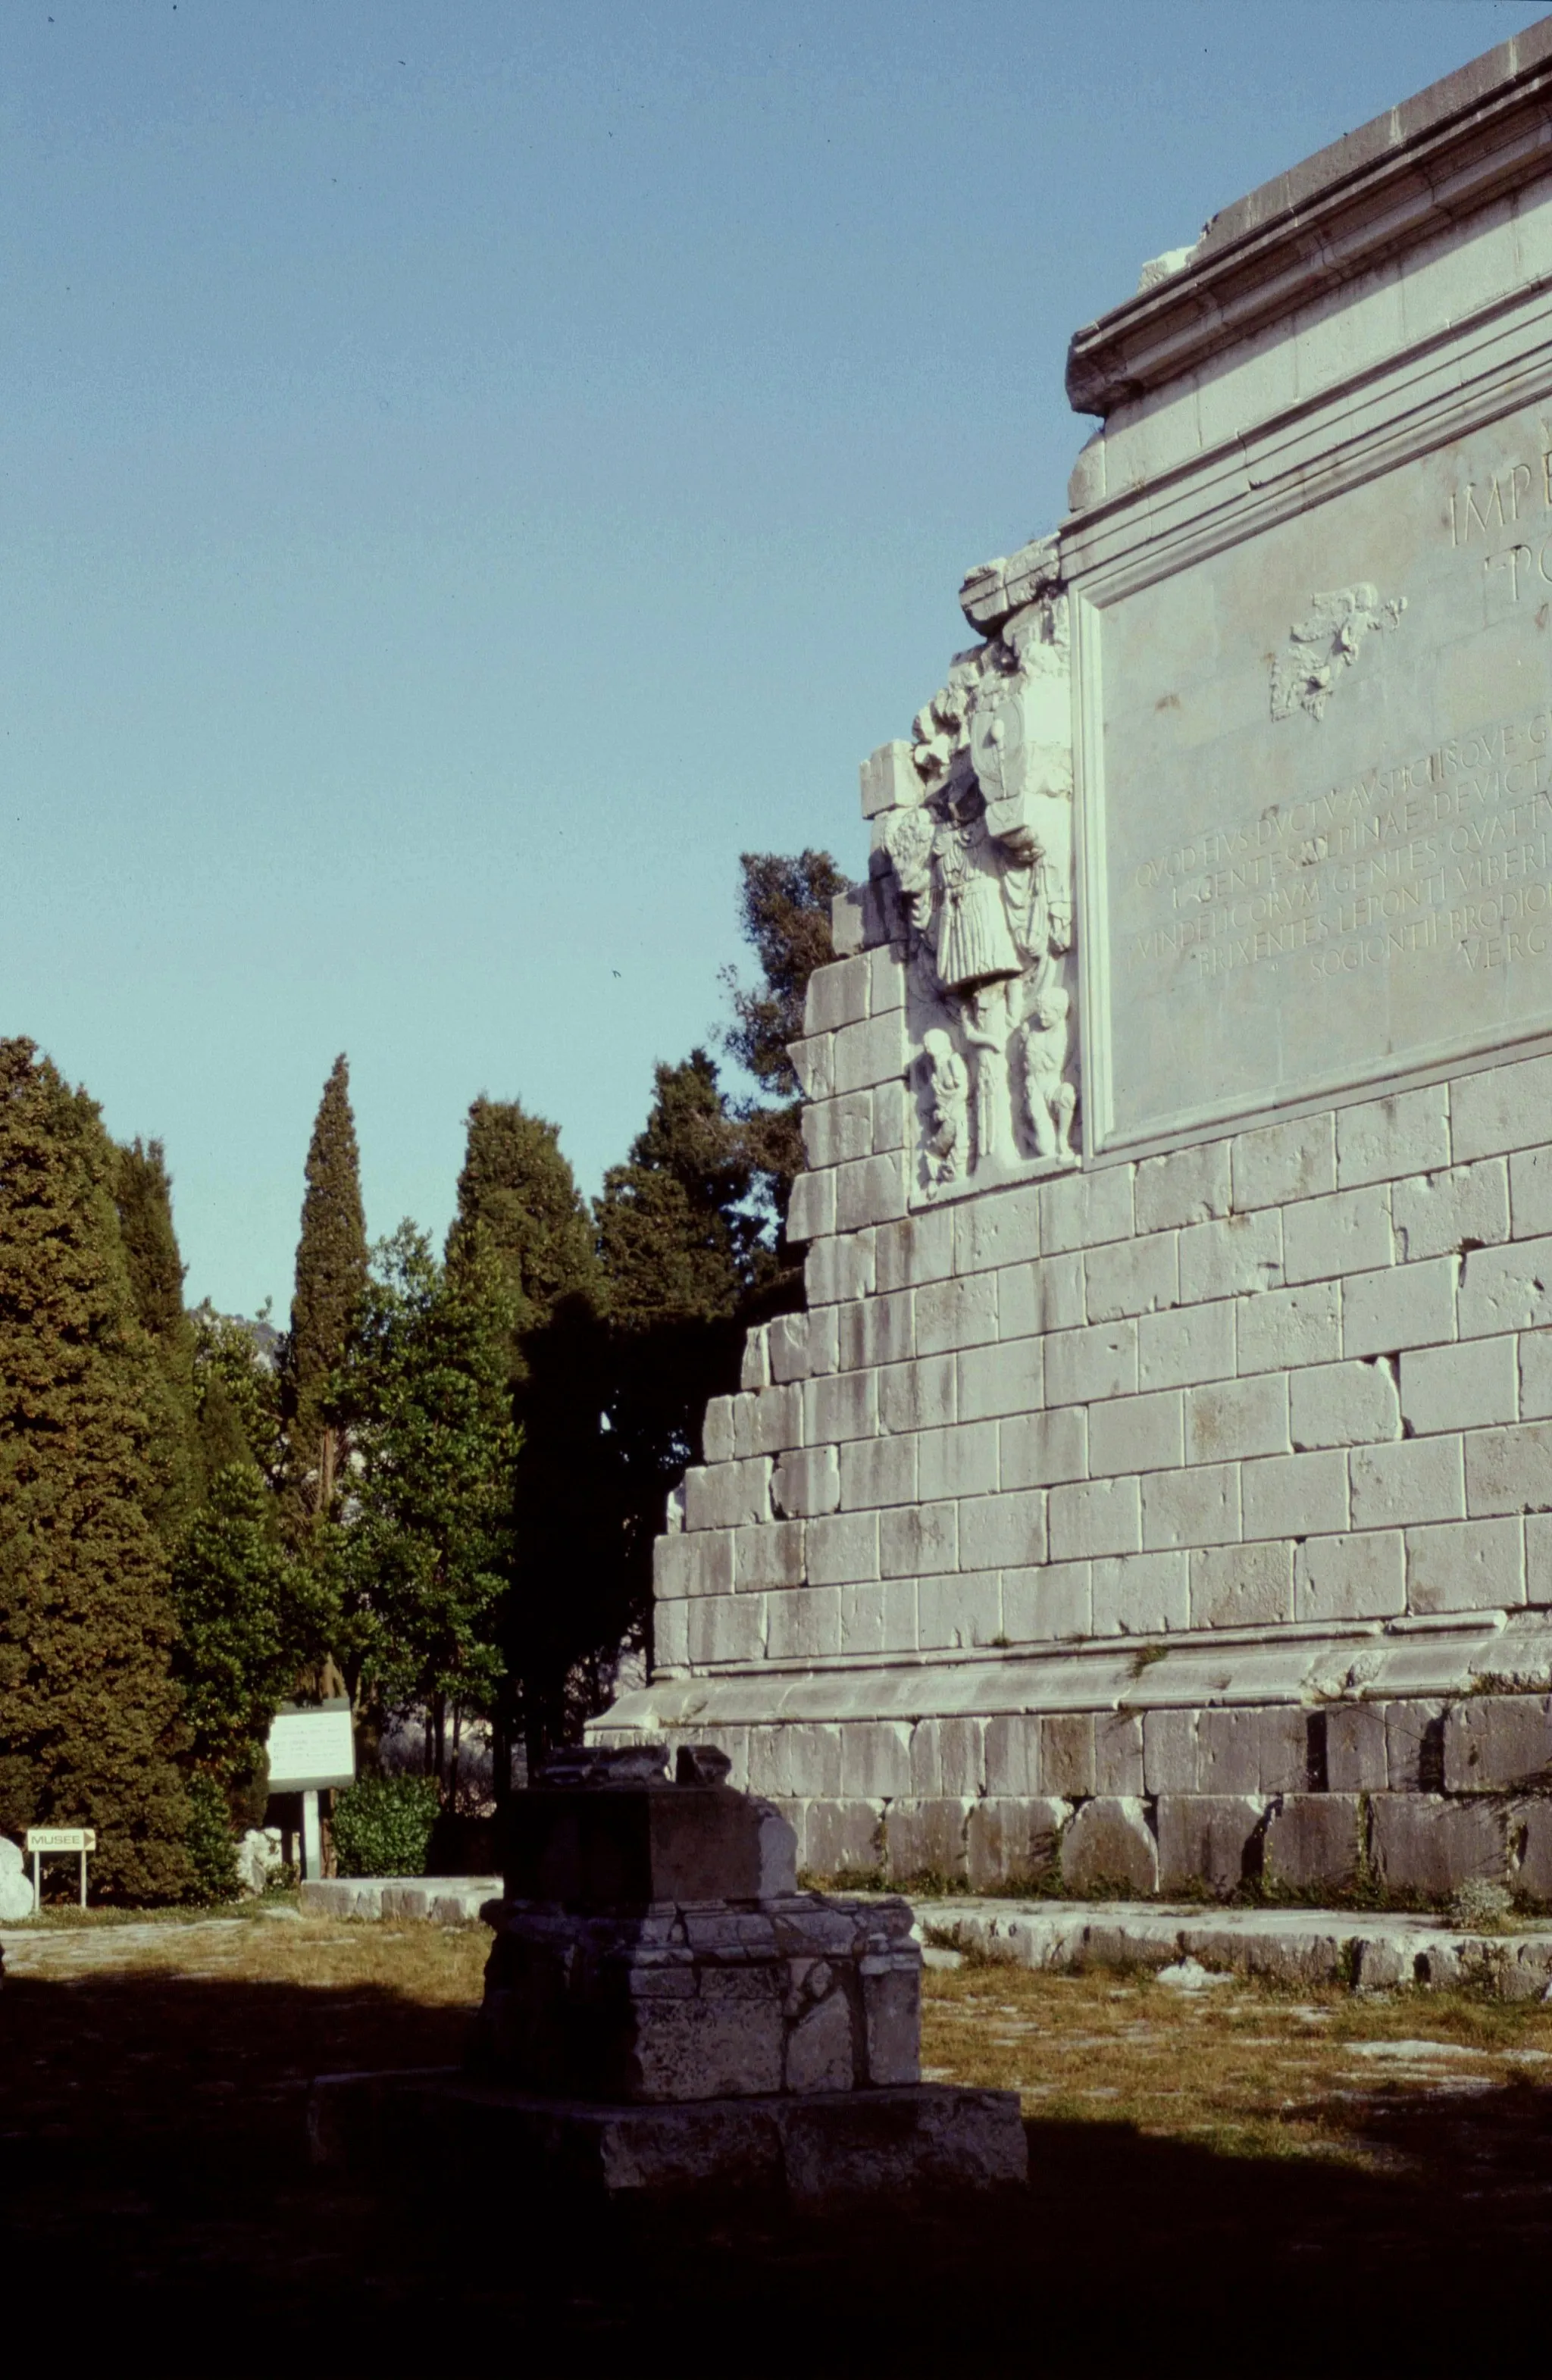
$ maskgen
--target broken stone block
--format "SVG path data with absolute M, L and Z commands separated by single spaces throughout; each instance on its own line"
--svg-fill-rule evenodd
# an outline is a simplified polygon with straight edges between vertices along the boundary
M 1503 1806 L 1484 1799 L 1448 1801 L 1439 1795 L 1413 1792 L 1376 1794 L 1370 1803 L 1372 1854 L 1378 1880 L 1388 1893 L 1430 1905 L 1442 1905 L 1470 1876 L 1506 1880 L 1509 1864 L 1507 1818 Z
M 988 1891 L 1036 1881 L 1050 1869 L 1055 1860 L 1059 1836 L 1071 1813 L 1070 1804 L 1055 1797 L 987 1797 L 972 1805 L 967 1823 L 967 1879 L 973 1891 Z
M 1063 1883 L 1073 1892 L 1088 1896 L 1148 1897 L 1158 1888 L 1158 1851 L 1142 1801 L 1135 1797 L 1104 1796 L 1084 1803 L 1061 1838 L 1061 1867 Z
M 1226 1898 L 1260 1872 L 1260 1831 L 1267 1804 L 1255 1795 L 1160 1795 L 1158 1804 L 1159 1888 L 1166 1893 L 1205 1889 L 1215 1897 Z
M 1390 1792 L 1438 1792 L 1443 1787 L 1443 1740 L 1446 1706 L 1442 1701 L 1410 1699 L 1384 1705 L 1387 1744 L 1388 1787 Z
M 1268 1887 L 1303 1892 L 1349 1889 L 1357 1882 L 1361 1868 L 1362 1803 L 1356 1793 L 1287 1793 L 1268 1821 L 1264 1846 L 1264 1874 Z
M 856 1968 L 861 1984 L 865 2030 L 865 2080 L 873 2087 L 914 2083 L 919 2080 L 920 1958 L 914 1946 L 907 1944 L 893 1951 L 864 1957 Z

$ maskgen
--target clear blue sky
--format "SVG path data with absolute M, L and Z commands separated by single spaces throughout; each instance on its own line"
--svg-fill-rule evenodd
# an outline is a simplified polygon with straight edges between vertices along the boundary
M 1068 334 L 1131 292 L 1138 267 L 1255 183 L 1536 18 L 1539 9 L 1477 0 L 1177 0 L 723 5 L 524 5 L 524 0 L 7 0 L 0 15 L 0 261 L 5 281 L 0 514 L 0 1030 L 30 1034 L 102 1101 L 110 1130 L 165 1139 L 190 1292 L 234 1311 L 288 1303 L 306 1139 L 333 1054 L 349 1051 L 370 1229 L 447 1222 L 469 1098 L 515 1096 L 554 1119 L 589 1191 L 641 1125 L 653 1066 L 716 1029 L 740 851 L 823 844 L 861 872 L 856 761 L 905 725 L 964 635 L 953 595 L 964 568 L 1056 523 L 1084 424 L 1061 392 Z

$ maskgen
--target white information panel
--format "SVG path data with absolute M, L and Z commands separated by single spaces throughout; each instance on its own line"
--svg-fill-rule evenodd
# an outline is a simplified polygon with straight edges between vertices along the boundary
M 349 1700 L 341 1698 L 311 1706 L 284 1706 L 273 1720 L 268 1740 L 270 1792 L 307 1791 L 350 1785 L 354 1780 L 354 1740 Z

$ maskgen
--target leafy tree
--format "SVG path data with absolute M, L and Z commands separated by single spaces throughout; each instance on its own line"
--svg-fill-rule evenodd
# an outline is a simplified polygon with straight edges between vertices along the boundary
M 268 1729 L 301 1660 L 311 1648 L 300 1567 L 277 1539 L 275 1502 L 257 1467 L 246 1458 L 223 1466 L 212 1480 L 210 1501 L 192 1522 L 174 1567 L 173 1597 L 180 1633 L 174 1669 L 184 1688 L 192 1755 L 200 1771 L 238 1791 L 264 1776 Z
M 747 1126 L 747 1151 L 758 1177 L 758 1202 L 777 1230 L 778 1246 L 793 1181 L 803 1167 L 798 1087 L 786 1045 L 802 1036 L 806 990 L 813 971 L 835 958 L 831 929 L 831 902 L 848 884 L 827 852 L 807 850 L 798 855 L 745 854 L 741 857 L 740 923 L 759 961 L 759 981 L 746 987 L 730 967 L 722 976 L 736 1018 L 724 1038 L 727 1050 L 754 1078 L 759 1094 L 741 1110 Z
M 175 1758 L 183 1746 L 171 1658 L 174 1632 L 166 1551 L 149 1515 L 161 1489 L 154 1465 L 155 1413 L 164 1389 L 153 1343 L 138 1318 L 115 1200 L 118 1157 L 89 1097 L 69 1087 L 29 1040 L 0 1041 L 0 1828 L 14 1835 L 31 1823 L 90 1824 L 99 1832 L 94 1874 L 106 1894 L 136 1900 L 180 1899 L 192 1879 L 185 1841 L 190 1814 Z
M 493 1101 L 481 1095 L 471 1103 L 467 1117 L 465 1161 L 457 1183 L 457 1208 L 447 1241 L 447 1262 L 455 1270 L 475 1260 L 478 1247 L 498 1266 L 511 1311 L 511 1361 L 515 1379 L 524 1372 L 523 1344 L 527 1334 L 545 1322 L 562 1297 L 596 1297 L 600 1284 L 591 1222 L 570 1166 L 559 1147 L 559 1126 L 528 1113 L 518 1101 Z
M 224 1464 L 247 1462 L 256 1465 L 273 1488 L 281 1480 L 285 1458 L 282 1411 L 283 1378 L 270 1346 L 279 1343 L 266 1322 L 267 1305 L 257 1323 L 218 1314 L 207 1300 L 189 1317 L 195 1339 L 192 1369 L 198 1441 L 203 1475 L 211 1480 Z
M 666 1314 L 706 1320 L 731 1313 L 752 1280 L 759 1225 L 746 1207 L 754 1178 L 743 1128 L 729 1113 L 714 1062 L 699 1048 L 680 1066 L 656 1065 L 654 1104 L 624 1165 L 610 1169 L 595 1215 L 611 1316 L 635 1329 Z
M 501 1666 L 494 1618 L 509 1571 L 511 1475 L 518 1443 L 509 1399 L 510 1301 L 498 1266 L 477 1245 L 458 1268 L 438 1266 L 424 1234 L 408 1222 L 376 1249 L 347 1360 L 336 1379 L 332 1409 L 350 1433 L 354 1463 L 343 1525 L 333 1534 L 328 1561 L 336 1601 L 335 1648 L 357 1704 L 374 1695 L 392 1706 L 419 1706 L 430 1714 L 436 1773 L 447 1771 L 447 1719 L 491 1709 Z
M 308 1155 L 293 1305 L 284 1367 L 284 1402 L 294 1488 L 308 1512 L 326 1515 L 332 1511 L 345 1451 L 340 1427 L 328 1413 L 331 1383 L 344 1355 L 366 1286 L 367 1252 L 358 1145 L 349 1097 L 347 1061 L 338 1056 L 323 1089 Z

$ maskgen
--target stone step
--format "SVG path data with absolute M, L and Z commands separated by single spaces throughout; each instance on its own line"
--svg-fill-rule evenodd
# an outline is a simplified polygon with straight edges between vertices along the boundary
M 1241 1973 L 1300 1985 L 1336 1982 L 1362 1991 L 1413 1985 L 1433 1988 L 1470 1985 L 1510 2000 L 1552 1995 L 1552 1924 L 1491 1935 L 1463 1931 L 1442 1919 L 1337 1909 L 1250 1909 L 1084 1901 L 953 1899 L 914 1900 L 922 1939 L 1031 1968 L 1070 1972 L 1090 1965 L 1162 1969 L 1190 1959 L 1210 1971 Z
M 389 1919 L 418 1920 L 453 1925 L 471 1925 L 479 1923 L 483 1904 L 502 1897 L 505 1887 L 500 1875 L 467 1877 L 327 1878 L 303 1882 L 298 1896 L 302 1912 L 312 1916 L 372 1920 Z

